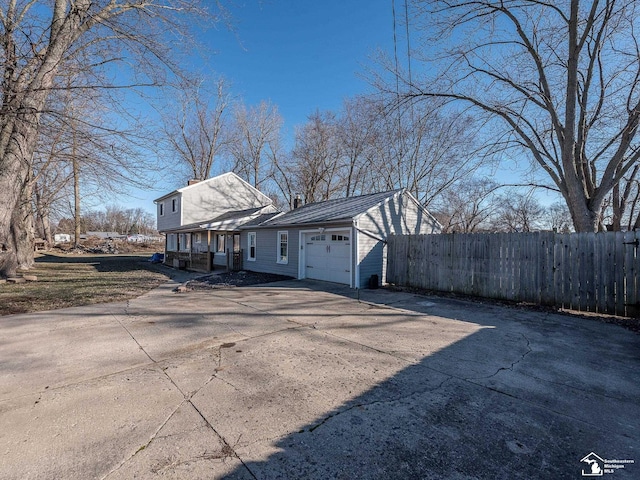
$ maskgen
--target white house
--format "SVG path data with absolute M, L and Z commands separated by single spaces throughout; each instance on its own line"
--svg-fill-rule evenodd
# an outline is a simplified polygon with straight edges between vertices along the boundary
M 155 199 L 157 214 L 157 227 L 159 232 L 166 234 L 165 247 L 165 263 L 177 267 L 201 271 L 210 271 L 216 267 L 227 268 L 232 266 L 235 251 L 236 262 L 240 260 L 240 225 L 259 219 L 266 219 L 265 215 L 273 215 L 278 211 L 273 205 L 271 199 L 233 173 L 229 172 L 200 182 L 191 182 L 186 186 Z
M 165 263 L 177 267 L 201 271 L 210 271 L 217 267 L 287 275 L 299 279 L 308 278 L 341 283 L 357 288 L 386 282 L 386 239 L 391 234 L 439 233 L 442 228 L 432 215 L 406 190 L 397 190 L 360 196 L 330 200 L 301 206 L 286 213 L 279 212 L 268 197 L 231 172 L 174 191 L 155 200 L 157 207 L 158 230 L 166 234 Z

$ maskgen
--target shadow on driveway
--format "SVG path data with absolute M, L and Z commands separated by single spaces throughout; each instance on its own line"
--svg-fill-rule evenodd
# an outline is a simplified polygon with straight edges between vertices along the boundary
M 411 363 L 393 376 L 309 422 L 273 443 L 274 453 L 258 460 L 247 461 L 225 478 L 384 479 L 440 479 L 444 478 L 537 479 L 581 478 L 582 469 L 589 473 L 589 465 L 580 461 L 592 451 L 604 458 L 640 460 L 638 448 L 640 385 L 634 380 L 640 370 L 639 337 L 618 327 L 555 314 L 416 295 L 383 292 L 355 292 L 336 285 L 308 282 L 290 282 L 277 287 L 309 289 L 351 297 L 361 295 L 374 302 L 392 301 L 395 306 L 405 309 L 400 316 L 391 308 L 365 316 L 346 317 L 335 323 L 316 323 L 313 327 L 337 339 L 355 342 Z M 616 471 L 616 478 L 640 478 L 640 469 L 636 464 Z M 405 316 L 408 309 L 428 315 Z M 243 405 L 241 396 L 233 401 Z M 449 323 L 443 330 L 441 319 Z M 265 398 L 272 394 L 265 388 Z

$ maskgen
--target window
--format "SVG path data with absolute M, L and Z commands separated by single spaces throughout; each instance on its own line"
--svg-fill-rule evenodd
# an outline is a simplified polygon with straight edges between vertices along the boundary
M 195 233 L 194 236 L 194 243 L 198 243 L 198 244 L 202 242 L 202 233 Z
M 278 235 L 278 250 L 277 263 L 286 264 L 288 263 L 288 231 L 279 231 L 277 235 Z
M 225 252 L 225 234 L 217 234 L 216 237 L 216 252 L 223 253 Z
M 177 210 L 177 200 L 178 199 L 174 198 L 171 200 L 172 204 L 172 211 L 174 214 Z
M 349 240 L 349 236 L 345 235 L 338 235 L 334 234 L 331 236 L 331 240 L 334 241 L 347 241 Z
M 191 235 L 190 233 L 186 233 L 184 234 L 180 234 L 179 237 L 179 251 L 185 252 L 186 251 L 190 251 L 191 249 Z
M 310 240 L 313 241 L 325 241 L 326 239 L 326 235 L 324 234 L 320 235 L 318 235 L 312 236 Z
M 256 232 L 249 232 L 248 235 L 248 254 L 247 259 L 250 261 L 255 261 L 256 259 Z
M 164 216 L 164 202 L 160 202 L 162 203 L 159 203 L 159 214 L 160 216 Z
M 177 235 L 175 234 L 167 234 L 166 241 L 166 247 L 167 251 L 171 251 L 173 252 L 177 251 Z

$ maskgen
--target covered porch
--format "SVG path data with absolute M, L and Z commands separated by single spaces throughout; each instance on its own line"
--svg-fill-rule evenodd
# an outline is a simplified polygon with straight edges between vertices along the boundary
M 240 233 L 231 231 L 217 231 L 200 229 L 196 231 L 176 232 L 167 233 L 165 249 L 165 264 L 175 268 L 202 272 L 242 270 L 242 251 L 240 247 Z

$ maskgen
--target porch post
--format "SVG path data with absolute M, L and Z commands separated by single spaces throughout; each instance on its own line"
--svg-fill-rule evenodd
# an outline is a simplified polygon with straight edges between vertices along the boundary
M 211 246 L 211 230 L 207 230 L 207 270 L 208 272 L 212 271 L 212 267 Z

